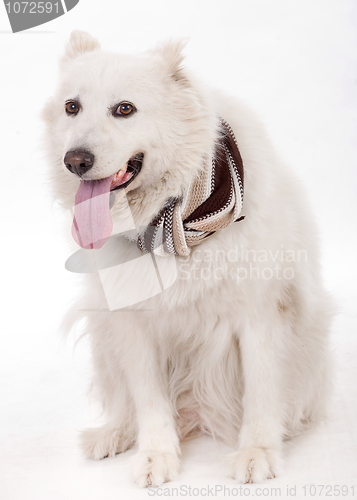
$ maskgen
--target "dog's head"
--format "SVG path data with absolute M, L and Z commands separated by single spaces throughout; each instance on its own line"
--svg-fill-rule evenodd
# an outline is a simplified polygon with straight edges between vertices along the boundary
M 156 204 L 149 209 L 153 213 L 168 198 L 178 195 L 196 173 L 214 138 L 216 117 L 212 115 L 204 89 L 181 67 L 183 41 L 165 43 L 142 55 L 127 56 L 103 52 L 97 40 L 87 33 L 73 31 L 60 65 L 60 80 L 55 96 L 48 101 L 42 114 L 46 123 L 46 141 L 55 197 L 67 208 L 73 207 L 76 193 L 81 188 L 85 199 L 95 180 L 97 186 L 104 179 L 99 190 L 117 191 L 122 189 L 141 205 Z

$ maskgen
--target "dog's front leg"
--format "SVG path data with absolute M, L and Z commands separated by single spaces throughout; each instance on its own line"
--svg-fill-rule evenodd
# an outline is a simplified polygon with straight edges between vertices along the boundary
M 134 479 L 140 486 L 145 487 L 150 485 L 158 486 L 167 481 L 175 479 L 178 475 L 179 465 L 179 441 L 176 430 L 172 407 L 168 397 L 167 376 L 161 369 L 157 349 L 150 340 L 150 335 L 145 333 L 141 338 L 141 342 L 133 344 L 126 366 L 126 375 L 129 386 L 136 410 L 138 430 L 137 442 L 138 446 L 138 453 L 134 456 L 131 464 Z
M 244 381 L 243 412 L 243 418 L 241 430 L 239 436 L 239 450 L 229 455 L 227 461 L 230 475 L 243 483 L 261 482 L 266 479 L 274 477 L 278 474 L 281 462 L 281 452 L 283 432 L 284 408 L 282 393 L 282 388 L 284 373 L 284 335 L 288 334 L 284 329 L 277 310 L 259 314 L 259 318 L 248 318 L 239 335 L 239 341 Z

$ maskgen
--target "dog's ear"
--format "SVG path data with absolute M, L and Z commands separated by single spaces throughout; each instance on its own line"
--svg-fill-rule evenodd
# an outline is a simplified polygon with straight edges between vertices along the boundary
M 167 41 L 157 45 L 153 50 L 149 51 L 150 54 L 155 55 L 161 57 L 169 68 L 170 75 L 174 80 L 179 81 L 186 81 L 186 76 L 183 69 L 182 64 L 184 59 L 183 50 L 189 40 L 188 38 L 182 38 L 180 39 Z
M 65 56 L 69 58 L 74 58 L 87 52 L 95 51 L 100 49 L 100 45 L 97 39 L 85 32 L 78 30 L 74 30 L 71 34 L 70 39 L 66 46 Z

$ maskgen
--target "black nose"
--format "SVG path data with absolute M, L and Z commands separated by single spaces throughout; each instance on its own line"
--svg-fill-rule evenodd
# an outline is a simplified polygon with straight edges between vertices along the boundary
M 73 151 L 68 151 L 64 158 L 64 163 L 67 169 L 71 172 L 81 176 L 91 169 L 93 165 L 94 161 L 94 155 L 87 151 L 83 150 L 75 150 Z

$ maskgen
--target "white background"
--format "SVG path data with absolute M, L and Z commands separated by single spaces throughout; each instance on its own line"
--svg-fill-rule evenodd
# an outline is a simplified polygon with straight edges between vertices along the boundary
M 77 441 L 78 430 L 96 421 L 97 409 L 89 403 L 86 393 L 90 379 L 89 355 L 84 341 L 73 351 L 73 336 L 65 343 L 58 334 L 58 324 L 75 290 L 74 277 L 64 270 L 64 249 L 56 230 L 57 212 L 51 208 L 46 181 L 46 166 L 41 149 L 42 127 L 38 114 L 56 85 L 58 59 L 72 29 L 85 29 L 99 38 L 104 48 L 112 51 L 135 52 L 146 50 L 163 39 L 189 36 L 186 64 L 205 81 L 245 100 L 261 115 L 278 150 L 299 174 L 309 191 L 320 227 L 325 281 L 340 306 L 340 314 L 335 323 L 332 338 L 336 361 L 336 390 L 329 419 L 286 445 L 286 470 L 283 476 L 265 483 L 264 487 L 280 487 L 283 499 L 286 495 L 286 485 L 297 485 L 297 496 L 303 497 L 303 484 L 354 484 L 357 496 L 356 297 L 356 183 L 357 53 L 356 40 L 357 2 L 352 0 L 253 0 L 107 1 L 82 0 L 69 14 L 27 32 L 12 35 L 4 6 L 0 4 L 0 51 L 1 97 L 0 114 L 2 313 L 0 363 L 1 402 L 0 425 L 0 498 L 5 499 L 48 499 L 147 498 L 148 493 L 129 483 L 127 465 L 135 450 L 96 463 L 80 457 Z M 225 476 L 222 458 L 229 448 L 206 437 L 183 445 L 182 474 L 178 481 L 167 486 L 205 487 L 218 484 L 235 487 L 235 482 Z M 257 493 L 255 485 L 249 486 L 250 494 Z

